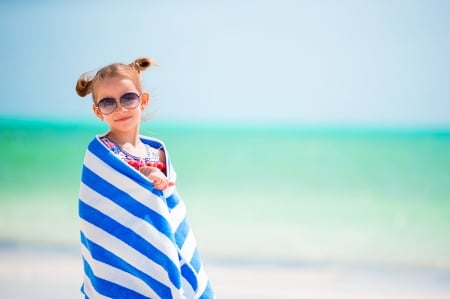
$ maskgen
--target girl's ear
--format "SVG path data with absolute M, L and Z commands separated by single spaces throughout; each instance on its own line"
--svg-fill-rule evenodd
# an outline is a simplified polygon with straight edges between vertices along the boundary
M 103 115 L 100 111 L 98 107 L 94 104 L 93 104 L 92 108 L 94 113 L 97 117 L 98 118 L 102 121 L 103 121 Z
M 143 111 L 150 102 L 151 98 L 149 93 L 145 92 L 141 95 L 140 99 L 141 101 L 141 108 Z

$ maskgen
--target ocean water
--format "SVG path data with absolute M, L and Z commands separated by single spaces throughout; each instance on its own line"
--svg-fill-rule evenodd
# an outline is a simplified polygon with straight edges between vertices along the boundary
M 188 208 L 189 218 L 203 255 L 211 259 L 247 262 L 269 262 L 294 264 L 339 262 L 352 263 L 402 265 L 450 269 L 450 130 L 411 130 L 312 128 L 273 126 L 241 126 L 181 125 L 144 123 L 142 130 L 143 134 L 160 138 L 165 142 L 178 175 L 177 187 Z M 78 248 L 77 196 L 82 162 L 86 146 L 95 135 L 107 131 L 103 123 L 85 123 L 30 121 L 2 119 L 0 125 L 0 246 L 44 246 Z

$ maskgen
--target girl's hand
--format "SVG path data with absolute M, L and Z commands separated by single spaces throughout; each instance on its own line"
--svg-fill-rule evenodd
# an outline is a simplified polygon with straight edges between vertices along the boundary
M 153 183 L 155 188 L 159 190 L 164 190 L 169 187 L 173 186 L 176 184 L 173 182 L 168 180 L 168 179 L 161 170 L 155 167 L 144 166 L 139 169 L 139 171 L 147 177 Z

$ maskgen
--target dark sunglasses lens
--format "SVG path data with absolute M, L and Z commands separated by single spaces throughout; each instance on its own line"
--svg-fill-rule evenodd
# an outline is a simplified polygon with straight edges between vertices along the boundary
M 103 114 L 109 114 L 113 112 L 116 108 L 116 101 L 112 98 L 104 98 L 98 102 L 98 107 Z
M 120 100 L 121 106 L 127 109 L 131 109 L 136 108 L 139 104 L 139 95 L 135 93 L 127 93 L 122 96 Z

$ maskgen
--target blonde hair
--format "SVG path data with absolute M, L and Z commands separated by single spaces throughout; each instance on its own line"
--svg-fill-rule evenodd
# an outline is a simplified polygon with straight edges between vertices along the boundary
M 95 101 L 95 87 L 98 82 L 108 78 L 125 78 L 131 80 L 140 93 L 143 92 L 141 76 L 140 73 L 153 65 L 156 65 L 155 61 L 150 58 L 142 57 L 143 58 L 138 58 L 129 64 L 118 63 L 114 63 L 104 67 L 99 70 L 92 77 L 92 72 L 88 72 L 81 75 L 76 84 L 76 92 L 80 97 L 84 97 L 92 92 L 94 103 Z

